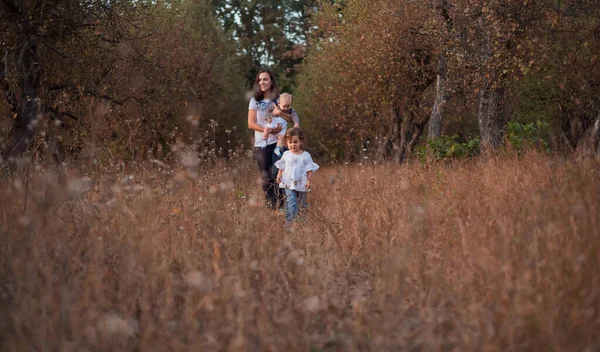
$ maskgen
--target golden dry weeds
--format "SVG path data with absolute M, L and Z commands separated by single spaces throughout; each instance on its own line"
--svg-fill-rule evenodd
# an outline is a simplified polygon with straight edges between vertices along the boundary
M 592 160 L 566 160 L 528 153 L 522 160 L 510 158 L 464 161 L 435 165 L 348 165 L 322 168 L 316 175 L 309 201 L 311 209 L 307 217 L 284 231 L 283 214 L 264 209 L 257 170 L 252 161 L 220 165 L 194 174 L 182 169 L 169 174 L 158 171 L 160 165 L 148 164 L 129 171 L 108 171 L 87 177 L 70 175 L 63 182 L 44 170 L 32 168 L 29 181 L 13 179 L 2 185 L 0 215 L 2 223 L 0 348 L 4 351 L 47 350 L 75 351 L 116 350 L 164 351 L 169 350 L 244 351 L 370 351 L 403 350 L 491 351 L 524 350 L 591 351 L 600 349 L 600 163 Z

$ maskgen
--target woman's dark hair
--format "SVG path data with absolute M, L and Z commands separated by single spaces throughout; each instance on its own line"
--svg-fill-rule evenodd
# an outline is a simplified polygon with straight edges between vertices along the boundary
M 253 96 L 257 102 L 266 98 L 270 99 L 271 101 L 275 101 L 279 95 L 279 90 L 274 76 L 272 72 L 268 69 L 261 69 L 257 74 L 253 86 Z M 261 73 L 268 73 L 272 84 L 270 91 L 270 97 L 264 97 L 264 94 L 260 88 L 258 83 L 259 77 Z

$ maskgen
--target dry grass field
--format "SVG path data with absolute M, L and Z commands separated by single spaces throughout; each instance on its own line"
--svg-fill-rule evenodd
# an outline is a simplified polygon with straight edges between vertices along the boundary
M 567 160 L 527 153 L 523 158 L 509 157 L 424 165 L 413 163 L 402 165 L 355 164 L 324 167 L 316 173 L 308 217 L 283 230 L 283 214 L 264 209 L 255 163 L 249 158 L 230 164 L 217 164 L 196 173 L 183 168 L 166 173 L 156 164 L 139 165 L 134 169 L 115 168 L 98 172 L 71 169 L 64 180 L 38 167 L 31 167 L 28 177 L 5 181 L 0 188 L 1 245 L 0 250 L 0 351 L 498 351 L 600 351 L 600 162 L 587 159 Z

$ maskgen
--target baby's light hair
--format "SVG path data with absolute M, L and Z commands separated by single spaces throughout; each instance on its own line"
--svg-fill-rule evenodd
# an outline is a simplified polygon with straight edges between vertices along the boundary
M 293 101 L 293 96 L 291 94 L 287 93 L 283 93 L 281 94 L 280 95 L 280 100 L 284 98 L 287 99 L 289 99 L 290 103 Z

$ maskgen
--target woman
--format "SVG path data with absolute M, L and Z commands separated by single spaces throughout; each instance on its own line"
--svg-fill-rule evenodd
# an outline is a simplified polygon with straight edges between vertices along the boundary
M 283 194 L 280 194 L 278 185 L 275 180 L 276 170 L 273 166 L 274 163 L 273 156 L 277 141 L 277 134 L 281 131 L 283 126 L 279 126 L 273 129 L 268 139 L 263 139 L 264 127 L 267 124 L 266 119 L 270 114 L 279 115 L 287 120 L 291 120 L 290 116 L 286 114 L 276 107 L 275 103 L 279 95 L 279 91 L 273 75 L 269 70 L 263 69 L 257 75 L 254 84 L 254 95 L 250 101 L 248 113 L 248 128 L 255 131 L 254 141 L 255 153 L 262 179 L 262 185 L 265 195 L 268 207 L 272 209 L 276 209 L 283 206 Z

